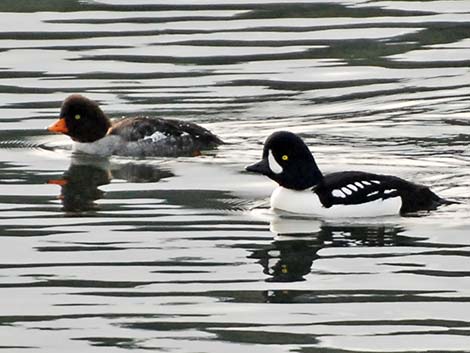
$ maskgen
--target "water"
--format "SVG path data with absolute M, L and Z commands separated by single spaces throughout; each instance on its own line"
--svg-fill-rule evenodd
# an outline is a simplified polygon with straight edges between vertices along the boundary
M 469 119 L 470 5 L 468 1 L 282 1 L 175 1 L 160 0 L 42 1 L 2 0 L 0 12 L 0 348 L 7 352 L 113 352 L 122 350 L 176 352 L 424 352 L 470 352 L 469 186 L 470 182 Z M 244 166 L 260 158 L 263 141 L 270 133 L 283 128 L 303 134 L 324 172 L 353 169 L 395 174 L 431 186 L 439 195 L 463 202 L 423 216 L 331 221 L 270 214 L 264 206 L 274 184 L 261 177 L 243 172 Z M 69 139 L 48 133 L 43 129 L 57 118 L 61 101 L 74 91 L 99 101 L 110 116 L 153 115 L 191 120 L 212 130 L 228 144 L 196 158 L 134 160 L 127 158 L 98 159 L 71 156 Z M 61 186 L 64 176 L 70 183 Z

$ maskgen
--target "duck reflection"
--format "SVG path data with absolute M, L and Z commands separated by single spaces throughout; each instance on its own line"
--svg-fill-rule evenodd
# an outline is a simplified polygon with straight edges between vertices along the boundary
M 255 250 L 250 257 L 258 259 L 263 268 L 263 272 L 270 277 L 265 280 L 271 282 L 292 282 L 304 280 L 304 276 L 310 273 L 313 261 L 318 257 L 317 252 L 322 246 L 322 241 L 315 236 L 320 228 L 320 222 L 313 220 L 292 219 L 277 217 L 270 221 L 270 230 L 277 236 L 268 248 Z
M 62 203 L 64 211 L 74 213 L 96 210 L 98 206 L 95 201 L 104 197 L 104 192 L 98 187 L 110 183 L 112 179 L 121 179 L 133 182 L 156 182 L 162 179 L 174 176 L 172 172 L 154 165 L 144 164 L 139 164 L 131 162 L 124 164 L 111 164 L 107 158 L 97 158 L 96 156 L 76 155 L 72 159 L 69 169 L 65 172 L 61 178 L 48 180 L 48 183 L 58 185 L 62 188 L 59 198 Z
M 310 273 L 314 261 L 319 257 L 318 253 L 320 249 L 327 247 L 372 246 L 384 246 L 397 245 L 400 239 L 399 234 L 404 230 L 395 224 L 358 224 L 332 225 L 312 219 L 289 218 L 283 217 L 276 217 L 270 221 L 270 229 L 275 235 L 274 240 L 268 247 L 252 251 L 250 258 L 259 259 L 259 263 L 263 268 L 263 273 L 269 276 L 265 281 L 270 282 L 288 282 L 305 281 L 305 276 Z M 278 292 L 274 291 L 271 295 L 280 296 L 293 295 L 285 291 Z

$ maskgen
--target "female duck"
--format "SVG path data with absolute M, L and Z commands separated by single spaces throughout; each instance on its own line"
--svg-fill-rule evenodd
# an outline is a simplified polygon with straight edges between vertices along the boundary
M 313 156 L 300 137 L 290 132 L 280 131 L 269 136 L 264 145 L 262 160 L 252 165 L 245 167 L 247 171 L 263 174 L 277 182 L 279 186 L 271 195 L 271 207 L 289 212 L 315 215 L 325 217 L 369 217 L 411 213 L 419 211 L 436 209 L 439 205 L 455 203 L 439 197 L 426 186 L 412 183 L 395 176 L 385 175 L 356 171 L 345 171 L 323 175 L 317 166 Z
M 105 115 L 96 102 L 77 94 L 68 97 L 62 104 L 59 120 L 47 128 L 49 131 L 69 135 L 74 141 L 74 151 L 103 156 L 115 155 L 140 157 L 149 156 L 191 156 L 200 154 L 201 150 L 213 148 L 222 143 L 220 139 L 209 131 L 194 123 L 178 120 L 143 117 L 132 117 L 113 122 Z

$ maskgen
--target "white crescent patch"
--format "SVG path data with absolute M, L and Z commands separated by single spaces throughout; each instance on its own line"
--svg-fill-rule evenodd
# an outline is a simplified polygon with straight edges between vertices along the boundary
M 276 174 L 281 174 L 283 171 L 283 169 L 276 160 L 271 150 L 269 150 L 268 155 L 268 164 L 271 171 Z

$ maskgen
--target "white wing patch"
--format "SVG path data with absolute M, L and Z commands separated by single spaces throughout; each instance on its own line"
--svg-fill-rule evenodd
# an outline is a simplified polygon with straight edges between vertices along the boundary
M 367 194 L 367 197 L 373 196 L 378 194 L 380 192 L 378 191 L 373 191 L 375 192 L 370 192 L 372 193 Z
M 354 191 L 358 191 L 358 187 L 352 184 L 348 184 L 347 187 L 348 188 Z
M 346 198 L 346 196 L 342 191 L 338 189 L 334 189 L 331 194 L 335 197 Z
M 268 164 L 271 171 L 276 174 L 280 174 L 284 171 L 283 170 L 282 166 L 280 166 L 273 155 L 271 150 L 269 150 L 268 155 Z
M 159 131 L 155 131 L 152 135 L 145 136 L 143 140 L 151 140 L 151 142 L 157 142 L 161 140 L 166 139 L 168 136 L 163 133 Z
M 363 189 L 374 184 L 379 185 L 382 183 L 378 180 L 364 180 L 360 181 L 357 181 L 346 186 L 342 187 L 339 189 L 334 189 L 331 194 L 335 197 L 346 198 L 356 192 L 360 189 Z M 397 191 L 395 189 L 388 189 L 383 192 L 387 195 Z M 369 197 L 379 194 L 379 191 L 374 191 L 366 195 Z

